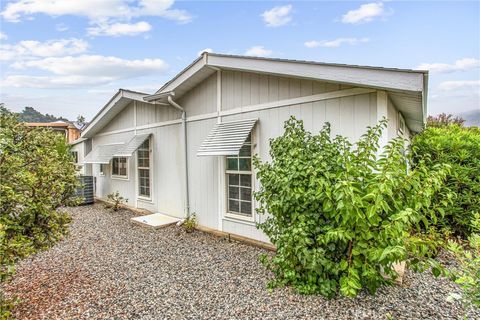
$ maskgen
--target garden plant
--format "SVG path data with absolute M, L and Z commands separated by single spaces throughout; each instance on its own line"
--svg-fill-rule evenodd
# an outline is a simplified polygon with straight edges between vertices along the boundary
M 333 297 L 339 292 L 345 296 L 355 296 L 364 288 L 373 293 L 381 286 L 392 284 L 397 275 L 392 267 L 394 263 L 404 261 L 416 268 L 423 269 L 432 265 L 436 274 L 440 274 L 439 264 L 429 257 L 430 253 L 428 239 L 414 236 L 412 231 L 428 225 L 426 214 L 432 217 L 435 213 L 429 210 L 434 195 L 442 186 L 449 169 L 448 165 L 437 165 L 429 169 L 422 160 L 417 162 L 414 168 L 409 168 L 405 142 L 402 138 L 394 139 L 380 149 L 379 140 L 388 123 L 386 119 L 370 129 L 353 145 L 343 136 L 331 137 L 328 122 L 319 134 L 312 134 L 304 129 L 302 121 L 292 118 L 285 122 L 283 135 L 270 141 L 270 162 L 261 162 L 257 157 L 254 162 L 261 188 L 255 195 L 260 204 L 259 212 L 266 215 L 266 221 L 259 225 L 278 249 L 272 258 L 264 257 L 263 261 L 276 275 L 270 286 L 291 285 L 303 294 L 319 293 L 327 297 Z

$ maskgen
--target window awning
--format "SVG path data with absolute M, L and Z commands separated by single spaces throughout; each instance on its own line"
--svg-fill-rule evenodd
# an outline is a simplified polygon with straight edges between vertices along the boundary
M 144 134 L 140 135 L 136 135 L 127 143 L 123 143 L 103 145 L 99 145 L 86 156 L 83 162 L 86 164 L 108 164 L 113 157 L 128 157 L 133 155 L 133 154 L 140 146 L 145 140 L 149 138 L 150 134 Z
M 121 143 L 119 144 L 100 145 L 95 148 L 85 157 L 83 162 L 86 164 L 108 164 L 118 150 L 119 150 L 126 144 Z
M 132 156 L 135 151 L 150 137 L 150 134 L 142 134 L 140 135 L 135 135 L 129 142 L 118 149 L 114 155 L 116 157 L 127 157 Z
M 238 155 L 240 150 L 258 119 L 249 119 L 247 120 L 242 120 L 226 122 L 216 124 L 202 144 L 196 155 L 198 156 L 217 156 Z

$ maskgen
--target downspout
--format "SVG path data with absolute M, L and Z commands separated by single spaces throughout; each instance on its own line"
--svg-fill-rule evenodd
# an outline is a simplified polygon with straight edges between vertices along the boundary
M 187 142 L 187 138 L 186 115 L 186 111 L 179 105 L 173 100 L 171 95 L 170 94 L 167 98 L 169 103 L 174 107 L 182 112 L 182 129 L 183 133 L 184 155 L 184 161 L 185 169 L 184 167 L 185 181 L 185 194 L 186 200 L 185 198 L 186 214 L 187 218 L 191 217 L 190 216 L 189 194 L 188 175 L 188 163 Z

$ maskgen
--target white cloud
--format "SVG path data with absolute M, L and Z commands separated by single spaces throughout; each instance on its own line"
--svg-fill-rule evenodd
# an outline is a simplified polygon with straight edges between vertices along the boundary
M 277 27 L 282 26 L 290 22 L 292 19 L 290 15 L 292 9 L 292 5 L 286 5 L 284 6 L 278 6 L 266 11 L 260 15 L 264 18 L 263 19 L 267 26 L 272 27 Z
M 474 90 L 478 93 L 480 93 L 480 80 L 461 80 L 459 81 L 445 81 L 443 82 L 438 85 L 438 89 L 443 91 L 462 90 Z
M 122 20 L 128 20 L 135 17 L 148 16 L 157 16 L 177 21 L 181 23 L 185 23 L 191 21 L 192 17 L 186 12 L 182 10 L 170 9 L 174 5 L 174 0 L 139 0 L 135 2 L 128 0 L 86 0 L 76 1 L 54 0 L 18 0 L 6 4 L 4 11 L 0 13 L 6 21 L 17 22 L 23 17 L 28 17 L 35 14 L 44 14 L 52 16 L 72 15 L 88 17 L 91 21 Z
M 199 56 L 203 55 L 201 54 L 205 52 L 209 53 L 213 53 L 213 49 L 211 48 L 206 48 L 202 50 L 201 50 L 196 54 Z
M 146 76 L 154 74 L 158 75 L 163 73 L 167 70 L 168 66 L 163 60 L 159 59 L 128 60 L 110 56 L 92 55 L 83 55 L 79 56 L 54 57 L 42 59 L 17 62 L 11 65 L 12 69 L 23 70 L 35 68 L 44 71 L 49 72 L 54 75 L 40 76 L 18 75 L 10 75 L 1 82 L 5 86 L 22 87 L 47 88 L 57 88 L 81 86 L 86 86 L 110 83 L 117 80 L 128 79 Z
M 88 48 L 88 43 L 80 39 L 73 38 L 67 39 L 49 40 L 45 42 L 30 40 L 21 41 L 18 43 L 13 45 L 5 44 L 0 45 L 0 60 L 13 60 L 22 58 L 43 57 L 50 57 L 66 55 L 79 54 L 85 52 Z
M 271 55 L 272 53 L 272 51 L 265 48 L 263 47 L 265 46 L 254 46 L 250 48 L 245 52 L 245 55 L 249 56 L 266 57 Z
M 358 9 L 348 11 L 347 13 L 342 16 L 341 22 L 351 24 L 357 24 L 369 22 L 378 17 L 385 16 L 387 13 L 384 8 L 383 3 L 379 2 L 375 3 L 370 3 L 361 5 Z
M 8 39 L 8 37 L 5 33 L 0 31 L 0 40 L 4 40 Z
M 149 23 L 144 21 L 141 21 L 137 23 L 115 23 L 111 24 L 105 23 L 101 23 L 94 27 L 87 28 L 87 33 L 92 36 L 134 36 L 146 32 L 151 31 L 152 27 Z
M 17 75 L 11 75 L 13 76 L 8 76 L 0 82 L 4 87 L 33 88 L 64 88 L 84 86 L 99 85 L 108 83 L 114 80 L 114 79 L 107 77 L 97 77 L 75 76 L 39 76 Z
M 53 57 L 38 60 L 24 61 L 15 63 L 10 66 L 15 69 L 35 68 L 51 72 L 58 75 L 74 75 L 107 77 L 111 77 L 116 79 L 136 77 L 157 72 L 164 72 L 168 66 L 163 60 L 159 59 L 127 60 L 112 56 L 90 55 L 82 55 L 80 56 Z
M 371 40 L 368 38 L 336 38 L 338 39 L 330 40 L 326 40 L 318 41 L 314 40 L 305 42 L 304 45 L 309 48 L 322 47 L 326 47 L 330 48 L 339 47 L 344 44 L 353 45 L 357 45 L 357 44 L 369 42 Z
M 424 70 L 428 70 L 434 73 L 448 73 L 458 71 L 465 71 L 478 68 L 480 67 L 480 60 L 473 58 L 465 58 L 457 60 L 452 64 L 442 63 L 423 63 L 418 66 L 417 69 Z

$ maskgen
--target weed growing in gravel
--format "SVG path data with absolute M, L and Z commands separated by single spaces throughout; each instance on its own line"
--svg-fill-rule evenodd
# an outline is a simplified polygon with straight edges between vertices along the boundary
M 127 199 L 120 195 L 119 191 L 117 191 L 107 195 L 107 199 L 112 203 L 108 203 L 104 206 L 107 208 L 111 208 L 114 212 L 118 211 L 121 205 L 128 202 L 128 199 Z
M 197 218 L 195 213 L 193 213 L 186 219 L 185 220 L 182 226 L 187 233 L 190 233 L 194 231 L 197 225 Z

